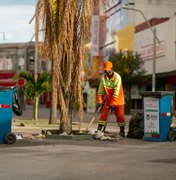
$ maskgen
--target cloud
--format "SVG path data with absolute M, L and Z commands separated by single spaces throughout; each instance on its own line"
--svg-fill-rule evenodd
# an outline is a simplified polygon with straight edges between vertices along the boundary
M 5 32 L 6 41 L 2 41 L 2 38 L 0 38 L 0 42 L 2 43 L 17 42 L 25 42 L 30 41 L 30 40 L 34 33 L 34 20 L 30 25 L 29 23 L 35 12 L 35 5 L 15 5 L 11 6 L 0 6 L 0 33 Z

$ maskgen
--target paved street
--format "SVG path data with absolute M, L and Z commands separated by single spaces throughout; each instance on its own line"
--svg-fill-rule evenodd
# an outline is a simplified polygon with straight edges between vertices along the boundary
M 176 156 L 175 151 L 176 145 L 174 141 L 173 143 L 167 142 L 146 142 L 142 140 L 138 140 L 125 138 L 115 142 L 107 142 L 96 140 L 86 140 L 82 141 L 62 140 L 18 140 L 16 144 L 10 145 L 0 145 L 0 179 L 7 180 L 15 179 L 16 180 L 58 180 L 99 180 L 97 179 L 106 180 L 151 180 L 155 179 L 166 180 L 175 180 Z
M 24 139 L 18 140 L 14 145 L 6 145 L 4 144 L 0 145 L 0 179 L 5 180 L 26 180 L 30 179 L 37 180 L 98 180 L 152 180 L 156 179 L 165 180 L 175 180 L 176 158 L 176 152 L 175 154 L 176 144 L 175 142 L 154 142 L 127 138 L 123 138 L 113 142 L 94 140 L 70 140 L 36 139 Z M 46 110 L 42 108 L 45 112 L 39 115 L 41 117 L 47 114 L 48 109 Z M 115 124 L 110 121 L 112 131 Z M 30 113 L 26 109 L 26 114 Z M 30 129 L 31 133 L 32 129 Z

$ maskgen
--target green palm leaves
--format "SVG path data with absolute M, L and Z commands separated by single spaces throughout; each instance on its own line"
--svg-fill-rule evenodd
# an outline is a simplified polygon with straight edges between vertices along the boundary
M 28 71 L 21 71 L 17 76 L 16 78 L 20 79 L 24 79 L 25 80 L 24 91 L 25 96 L 29 98 L 34 99 L 37 97 L 39 97 L 44 93 L 51 91 L 51 75 L 47 73 L 44 72 L 40 74 L 40 75 L 37 80 L 36 82 L 32 73 Z
M 35 81 L 34 77 L 32 73 L 28 71 L 22 71 L 14 78 L 17 79 L 24 79 L 25 81 L 24 88 L 23 86 L 24 91 L 24 95 L 28 98 L 33 99 L 35 100 L 34 113 L 34 119 L 37 120 L 38 118 L 38 105 L 40 96 L 43 94 L 51 91 L 51 75 L 47 73 L 44 72 L 40 74 L 37 80 Z

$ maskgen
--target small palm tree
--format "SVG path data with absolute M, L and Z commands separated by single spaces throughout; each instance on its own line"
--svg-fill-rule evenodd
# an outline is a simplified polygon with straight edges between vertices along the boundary
M 24 79 L 26 81 L 24 87 L 24 95 L 29 98 L 35 100 L 34 111 L 34 120 L 37 120 L 38 118 L 38 111 L 39 99 L 42 94 L 46 93 L 51 91 L 51 75 L 47 73 L 43 72 L 40 75 L 36 81 L 35 81 L 34 77 L 32 73 L 28 71 L 20 71 L 18 75 L 17 75 L 15 79 Z

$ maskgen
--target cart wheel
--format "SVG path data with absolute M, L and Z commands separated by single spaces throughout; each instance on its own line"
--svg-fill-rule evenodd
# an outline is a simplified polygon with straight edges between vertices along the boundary
M 175 140 L 175 134 L 173 130 L 171 130 L 168 135 L 168 140 L 171 142 Z
M 5 143 L 8 144 L 12 144 L 16 142 L 16 135 L 13 133 L 8 133 L 5 137 Z

